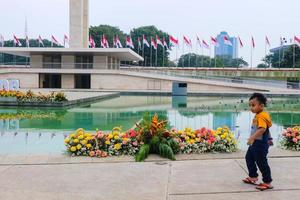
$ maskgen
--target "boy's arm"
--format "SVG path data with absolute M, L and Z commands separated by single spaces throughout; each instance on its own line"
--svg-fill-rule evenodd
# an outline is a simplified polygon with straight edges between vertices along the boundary
M 248 145 L 252 145 L 254 143 L 255 139 L 256 139 L 262 136 L 266 130 L 265 128 L 258 128 L 254 134 L 249 137 L 251 138 L 249 138 L 247 143 Z

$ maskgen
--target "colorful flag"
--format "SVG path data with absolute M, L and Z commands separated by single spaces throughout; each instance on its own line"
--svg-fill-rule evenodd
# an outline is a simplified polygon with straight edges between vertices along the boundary
M 300 45 L 300 38 L 299 38 L 296 36 L 294 36 L 294 42 L 299 45 Z
M 183 38 L 184 42 L 187 46 L 192 47 L 192 44 L 191 39 L 187 38 L 189 37 L 183 36 Z
M 3 47 L 4 47 L 4 38 L 2 34 L 0 34 L 0 46 Z
M 143 35 L 143 45 L 146 45 L 147 47 L 151 47 L 150 46 L 146 38 L 147 37 Z
M 51 46 L 53 46 L 53 43 L 57 45 L 61 45 L 60 44 L 56 38 L 52 35 L 51 38 Z
M 126 36 L 126 46 L 131 48 L 134 49 L 134 46 L 131 36 Z
M 96 46 L 95 42 L 92 36 L 93 35 L 90 35 L 89 42 L 89 44 L 91 48 L 95 48 Z
M 13 38 L 14 36 L 14 45 L 17 46 L 15 45 L 19 46 L 23 46 L 22 45 L 19 39 L 14 35 Z
M 251 36 L 252 44 L 252 48 L 255 48 L 255 42 L 253 36 Z
M 232 43 L 226 35 L 224 37 L 224 44 L 231 46 L 232 46 Z
M 102 38 L 101 39 L 101 47 L 104 48 L 109 48 L 109 44 L 107 39 L 105 35 L 103 34 Z
M 160 36 L 156 36 L 156 43 L 157 45 L 161 45 L 163 47 L 164 46 L 162 42 L 159 37 Z
M 67 35 L 65 33 L 64 37 L 64 41 L 63 39 L 64 43 L 64 47 L 66 43 L 69 43 L 69 39 Z
M 163 37 L 163 46 L 167 49 L 169 49 L 168 45 L 165 39 L 165 37 Z
M 142 38 L 138 37 L 138 49 L 142 49 L 141 39 Z
M 29 38 L 27 34 L 25 38 L 26 47 L 30 47 L 29 40 Z
M 266 45 L 270 46 L 270 42 L 267 36 L 265 38 Z
M 151 39 L 151 45 L 156 51 L 157 49 L 157 45 L 156 41 L 152 38 Z
M 209 49 L 210 47 L 206 41 L 202 40 L 202 46 L 205 48 Z
M 44 48 L 44 45 L 42 37 L 39 35 L 38 40 L 39 45 L 42 45 Z
M 120 40 L 118 35 L 116 35 L 116 44 L 117 48 L 123 48 L 123 47 Z
M 174 45 L 174 46 L 178 46 L 179 44 L 179 42 L 177 38 L 176 40 L 173 36 L 169 36 L 169 39 L 170 43 Z
M 211 37 L 211 44 L 215 46 L 219 46 L 217 39 L 213 37 Z
M 240 37 L 238 37 L 240 46 L 242 48 L 244 46 Z

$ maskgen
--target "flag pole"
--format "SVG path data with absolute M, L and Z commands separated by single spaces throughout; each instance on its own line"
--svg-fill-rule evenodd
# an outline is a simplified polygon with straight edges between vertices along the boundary
M 195 67 L 197 67 L 198 61 L 197 57 L 198 53 L 198 46 L 196 41 L 196 50 L 195 63 Z
M 162 63 L 163 68 L 164 66 L 164 58 L 165 50 L 165 46 L 163 46 L 163 56 L 162 60 L 163 58 Z
M 212 47 L 211 43 L 211 39 L 210 41 L 210 45 L 209 58 L 210 58 L 209 61 L 209 67 L 211 67 L 211 45 Z
M 202 62 L 201 67 L 203 67 L 204 63 L 204 57 L 203 48 L 203 44 L 201 47 L 201 51 L 202 59 L 201 57 L 202 61 L 200 62 Z
M 189 65 L 188 63 L 189 67 L 191 67 L 190 62 L 191 51 L 191 47 L 189 47 L 189 51 L 190 49 L 189 54 Z
M 156 56 L 155 60 L 156 58 L 155 63 L 156 68 L 157 66 L 157 56 L 158 46 L 156 46 Z
M 294 39 L 293 50 L 293 70 L 295 67 L 295 37 L 294 35 Z
M 150 67 L 152 67 L 152 37 L 150 37 Z
M 142 41 L 143 44 L 142 55 L 144 59 L 144 62 L 143 60 L 144 63 L 144 67 L 145 65 L 145 61 L 144 48 L 144 35 L 143 37 L 143 43 Z
M 184 43 L 185 43 L 183 39 L 183 46 L 182 50 L 183 48 L 182 60 L 183 60 L 182 67 L 184 67 Z
M 251 50 L 250 55 L 251 53 L 250 57 L 251 61 L 250 59 L 250 68 L 252 68 L 252 57 L 253 45 L 251 45 Z

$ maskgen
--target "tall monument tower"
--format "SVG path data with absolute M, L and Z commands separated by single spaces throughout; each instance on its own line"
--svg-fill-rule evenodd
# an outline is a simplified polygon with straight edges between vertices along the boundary
M 89 0 L 69 0 L 69 8 L 70 18 L 69 16 L 70 23 L 69 25 L 70 29 L 70 45 L 69 43 L 70 48 L 88 48 L 89 30 L 88 15 L 89 17 L 88 12 Z

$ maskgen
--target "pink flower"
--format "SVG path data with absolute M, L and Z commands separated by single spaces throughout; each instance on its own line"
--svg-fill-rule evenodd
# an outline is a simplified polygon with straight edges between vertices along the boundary
M 143 143 L 145 142 L 140 142 L 141 145 L 145 144 Z
M 131 138 L 135 138 L 137 135 L 137 133 L 133 130 L 130 131 L 130 136 Z
M 139 146 L 138 145 L 137 141 L 136 141 L 132 143 L 134 147 L 135 146 Z
M 212 141 L 211 140 L 207 140 L 208 145 L 211 145 Z
M 294 131 L 292 130 L 294 129 L 290 128 L 285 129 L 289 132 Z
M 122 142 L 123 145 L 126 145 L 127 143 L 126 139 L 125 141 L 124 139 Z
M 292 140 L 295 144 L 296 142 L 297 144 L 298 140 L 297 138 L 293 138 Z
M 290 137 L 291 135 L 292 134 L 288 133 L 287 132 L 286 137 Z
M 94 157 L 95 156 L 95 152 L 94 151 L 90 151 L 89 155 L 90 157 Z
M 96 152 L 96 156 L 101 156 L 102 152 L 101 150 L 97 150 Z
M 103 151 L 101 155 L 101 157 L 107 157 L 108 156 L 107 152 Z

